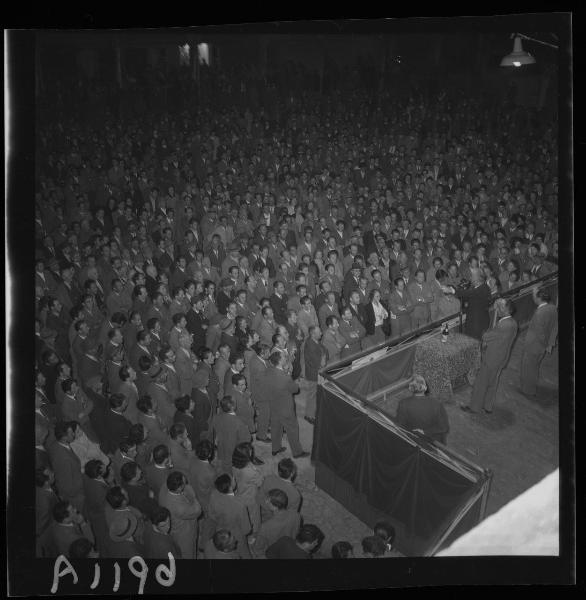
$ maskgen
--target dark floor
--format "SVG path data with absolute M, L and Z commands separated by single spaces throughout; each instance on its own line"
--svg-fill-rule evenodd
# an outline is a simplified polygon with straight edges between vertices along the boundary
M 450 447 L 479 465 L 492 470 L 493 478 L 487 506 L 487 516 L 493 513 L 558 467 L 558 358 L 557 349 L 550 355 L 546 355 L 542 363 L 539 395 L 536 400 L 530 400 L 518 392 L 519 368 L 525 334 L 521 334 L 514 345 L 508 366 L 501 374 L 498 397 L 492 414 L 470 414 L 460 410 L 459 403 L 468 403 L 471 386 L 465 386 L 455 391 L 453 400 L 445 404 L 451 424 L 447 442 Z M 405 390 L 396 397 L 385 402 L 385 408 L 393 415 L 399 398 L 410 392 Z

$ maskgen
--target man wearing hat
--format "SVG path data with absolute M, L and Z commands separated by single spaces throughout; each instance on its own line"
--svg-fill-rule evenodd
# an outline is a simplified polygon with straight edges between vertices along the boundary
M 134 512 L 123 510 L 119 511 L 117 510 L 109 526 L 110 543 L 109 548 L 110 558 L 121 559 L 128 559 L 137 556 L 143 556 L 143 547 L 137 541 L 139 525 L 139 521 Z

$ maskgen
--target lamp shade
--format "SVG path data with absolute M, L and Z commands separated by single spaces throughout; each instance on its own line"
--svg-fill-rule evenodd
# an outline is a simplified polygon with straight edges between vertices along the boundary
M 523 50 L 521 39 L 520 37 L 515 37 L 513 52 L 505 56 L 501 61 L 500 66 L 508 67 L 512 66 L 519 67 L 523 65 L 533 64 L 536 62 L 533 56 L 527 52 Z

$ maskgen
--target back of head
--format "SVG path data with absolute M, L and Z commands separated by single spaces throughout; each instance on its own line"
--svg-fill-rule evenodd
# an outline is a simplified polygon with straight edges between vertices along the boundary
M 92 543 L 86 538 L 78 538 L 71 543 L 68 554 L 70 558 L 75 559 L 84 559 L 88 558 L 93 549 Z
M 174 492 L 180 489 L 184 482 L 184 476 L 181 472 L 177 471 L 173 471 L 173 472 L 169 474 L 166 481 L 167 487 L 169 491 Z
M 394 526 L 389 523 L 385 521 L 380 522 L 376 523 L 373 529 L 375 535 L 381 538 L 386 544 L 391 545 L 393 544 L 396 534 Z
M 169 456 L 169 450 L 167 446 L 163 445 L 157 445 L 153 450 L 153 460 L 155 464 L 161 465 Z
M 353 553 L 353 549 L 351 544 L 346 541 L 339 541 L 332 545 L 331 552 L 333 559 L 344 559 L 351 558 Z
M 214 483 L 216 488 L 220 493 L 225 494 L 229 493 L 231 491 L 232 483 L 232 479 L 230 475 L 225 473 L 216 478 Z
M 233 467 L 239 469 L 243 468 L 251 462 L 253 455 L 253 445 L 249 442 L 244 442 L 237 445 L 233 452 L 232 459 L 232 463 Z
M 211 461 L 213 458 L 214 450 L 212 442 L 208 440 L 200 440 L 197 444 L 195 448 L 195 453 L 197 457 L 201 460 L 206 461 Z
M 385 542 L 379 537 L 375 535 L 370 536 L 366 537 L 362 540 L 362 549 L 365 554 L 369 554 L 375 557 L 383 556 L 385 552 L 386 548 Z
M 229 547 L 231 543 L 232 539 L 232 535 L 230 531 L 225 529 L 220 529 L 215 532 L 212 538 L 214 546 L 218 551 L 226 551 Z
M 279 510 L 286 510 L 288 507 L 288 497 L 286 493 L 279 489 L 275 488 L 268 491 L 267 496 L 269 502 L 273 506 Z
M 277 468 L 279 476 L 284 479 L 290 480 L 294 479 L 297 472 L 297 467 L 294 461 L 290 458 L 285 458 L 278 462 Z
M 425 379 L 420 375 L 414 375 L 409 385 L 409 391 L 416 394 L 423 393 L 427 390 L 427 385 Z
M 152 510 L 150 514 L 150 518 L 152 523 L 156 526 L 170 518 L 170 511 L 165 507 L 158 506 Z
M 313 549 L 316 550 L 321 544 L 325 536 L 323 532 L 316 525 L 312 524 L 304 524 L 300 529 L 296 537 L 296 541 L 300 544 L 316 544 Z
M 220 406 L 223 412 L 226 413 L 233 411 L 235 408 L 235 403 L 231 396 L 224 396 L 220 401 Z

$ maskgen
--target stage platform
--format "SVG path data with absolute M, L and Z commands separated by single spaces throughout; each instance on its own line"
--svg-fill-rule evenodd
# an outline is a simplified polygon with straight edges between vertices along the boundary
M 538 482 L 558 467 L 559 432 L 558 427 L 558 358 L 557 347 L 550 355 L 546 355 L 542 363 L 539 396 L 531 400 L 522 395 L 518 389 L 520 364 L 525 332 L 519 334 L 513 347 L 509 364 L 501 375 L 497 401 L 492 414 L 472 414 L 461 411 L 458 404 L 468 402 L 472 387 L 466 385 L 455 389 L 453 398 L 445 404 L 450 422 L 450 433 L 446 442 L 449 447 L 482 467 L 491 469 L 493 476 L 487 505 L 486 516 L 495 512 L 514 498 Z M 388 396 L 375 400 L 375 404 L 392 418 L 395 414 L 398 401 L 409 394 L 407 388 Z

